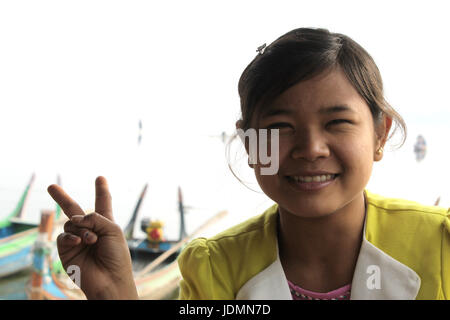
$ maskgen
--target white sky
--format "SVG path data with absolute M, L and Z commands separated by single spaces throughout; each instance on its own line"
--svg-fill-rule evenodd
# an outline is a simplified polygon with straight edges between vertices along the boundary
M 448 93 L 448 76 L 450 69 L 448 31 L 450 27 L 447 1 L 151 1 L 16 1 L 0 1 L 0 151 L 2 155 L 0 170 L 0 209 L 10 211 L 32 172 L 37 173 L 35 211 L 54 205 L 45 192 L 46 187 L 55 181 L 57 172 L 61 174 L 66 189 L 85 207 L 93 207 L 94 178 L 100 174 L 109 178 L 114 200 L 121 213 L 120 221 L 126 220 L 144 183 L 150 182 L 149 198 L 159 200 L 159 211 L 168 200 L 175 207 L 177 185 L 182 184 L 191 200 L 197 204 L 211 192 L 223 196 L 223 186 L 235 178 L 223 176 L 227 174 L 221 141 L 207 137 L 224 131 L 231 132 L 239 114 L 237 84 L 240 74 L 256 54 L 256 48 L 297 27 L 324 27 L 332 31 L 346 34 L 361 44 L 375 58 L 384 80 L 387 99 L 406 120 L 412 132 L 407 148 L 414 142 L 416 134 L 430 127 L 441 144 L 434 149 L 440 161 L 448 157 L 447 124 L 450 118 Z M 444 161 L 434 180 L 436 190 L 448 189 L 445 182 L 450 176 Z M 143 123 L 143 143 L 137 148 L 139 118 Z M 246 195 L 247 190 L 234 180 L 235 194 Z

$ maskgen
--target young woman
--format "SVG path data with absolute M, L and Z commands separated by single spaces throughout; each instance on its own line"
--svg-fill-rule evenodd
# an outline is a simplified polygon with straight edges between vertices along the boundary
M 258 160 L 250 164 L 261 188 L 276 204 L 262 214 L 209 239 L 199 238 L 192 241 L 183 251 L 178 260 L 182 275 L 180 299 L 450 299 L 450 217 L 447 209 L 425 206 L 406 200 L 385 198 L 371 193 L 365 189 L 371 175 L 373 162 L 380 161 L 393 122 L 405 133 L 406 127 L 401 116 L 384 100 L 382 80 L 376 64 L 367 52 L 349 37 L 322 29 L 299 28 L 285 34 L 268 46 L 259 48 L 259 53 L 244 71 L 239 82 L 242 117 L 236 124 L 237 130 L 257 129 L 278 130 L 278 172 L 266 176 L 261 169 L 268 165 Z M 111 203 L 105 178 L 99 177 L 96 182 L 96 213 L 84 216 L 83 210 L 57 185 L 50 186 L 48 191 L 71 219 L 58 239 L 58 250 L 64 266 L 75 264 L 81 268 L 81 288 L 89 298 L 136 298 L 128 249 L 119 227 L 112 222 Z M 245 143 L 248 153 L 250 143 Z

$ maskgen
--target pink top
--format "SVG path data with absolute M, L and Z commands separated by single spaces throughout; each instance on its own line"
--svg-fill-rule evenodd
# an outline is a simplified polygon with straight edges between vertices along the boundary
M 300 287 L 294 284 L 288 280 L 288 284 L 293 298 L 293 300 L 350 300 L 351 284 L 349 284 L 335 290 L 325 293 L 320 293 L 307 290 Z

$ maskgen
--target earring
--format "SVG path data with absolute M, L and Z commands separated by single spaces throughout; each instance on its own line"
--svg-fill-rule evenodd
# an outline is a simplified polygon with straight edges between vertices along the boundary
M 380 147 L 376 152 L 377 155 L 381 155 L 382 154 L 384 150 L 383 147 Z

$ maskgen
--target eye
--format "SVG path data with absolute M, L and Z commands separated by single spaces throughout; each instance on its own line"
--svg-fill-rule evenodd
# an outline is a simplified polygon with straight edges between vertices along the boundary
M 326 125 L 333 125 L 347 123 L 352 124 L 353 122 L 349 120 L 345 119 L 336 119 L 331 121 Z
M 280 123 L 274 123 L 266 127 L 268 129 L 288 128 L 292 128 L 292 126 L 288 123 L 284 123 L 278 122 Z

